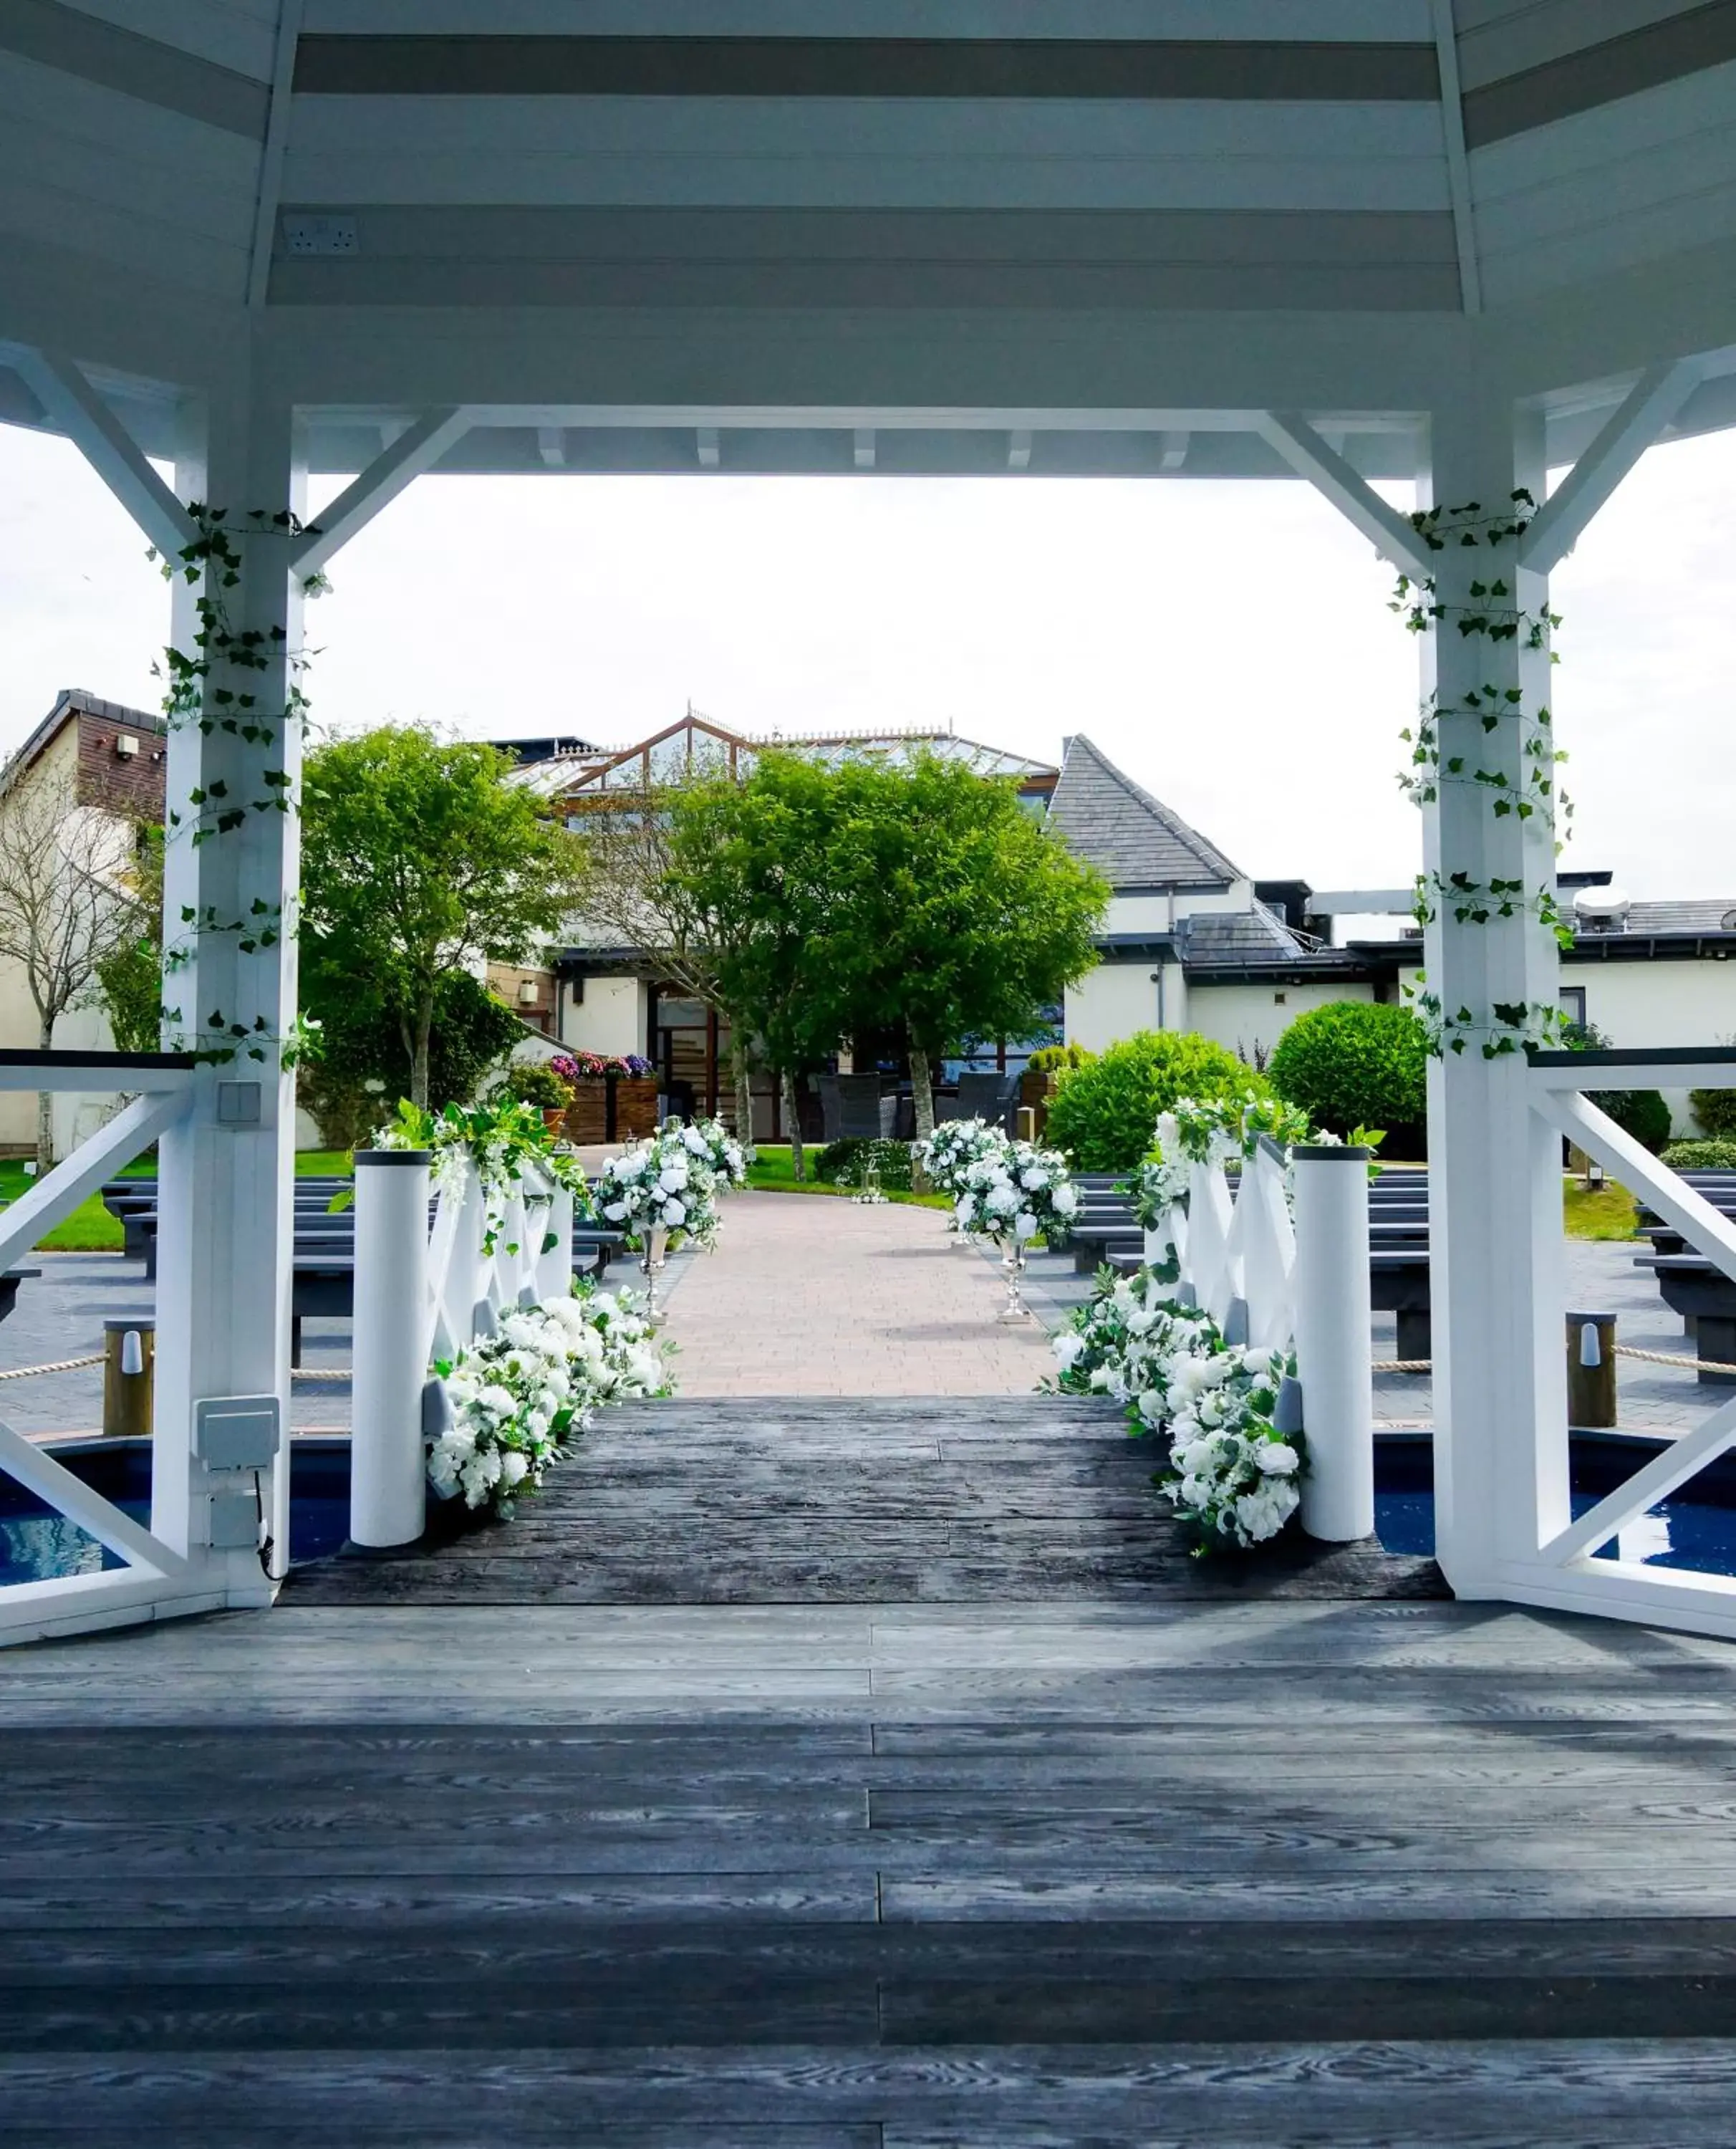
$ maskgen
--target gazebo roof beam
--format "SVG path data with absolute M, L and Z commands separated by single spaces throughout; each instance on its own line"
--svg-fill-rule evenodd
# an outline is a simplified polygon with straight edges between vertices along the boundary
M 1647 369 L 1532 520 L 1520 545 L 1522 564 L 1545 575 L 1570 551 L 1586 526 L 1702 382 L 1703 369 L 1694 360 L 1684 360 Z
M 197 540 L 198 533 L 187 511 L 154 468 L 112 409 L 77 365 L 62 353 L 40 350 L 16 355 L 13 365 L 61 430 L 72 440 L 159 553 L 170 561 Z
M 460 408 L 433 411 L 419 419 L 371 461 L 320 516 L 317 529 L 309 531 L 295 546 L 294 571 L 305 578 L 318 573 L 330 558 L 393 499 L 437 461 L 470 424 L 469 412 Z
M 1316 486 L 1395 566 L 1423 580 L 1432 573 L 1428 553 L 1410 522 L 1373 490 L 1351 464 L 1299 414 L 1276 411 L 1265 413 L 1259 430 L 1293 469 Z

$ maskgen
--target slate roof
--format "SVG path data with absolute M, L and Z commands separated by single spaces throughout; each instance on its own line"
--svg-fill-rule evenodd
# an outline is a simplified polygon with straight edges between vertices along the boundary
M 1177 929 L 1184 964 L 1188 969 L 1237 966 L 1263 962 L 1291 963 L 1312 950 L 1273 913 L 1257 900 L 1248 911 L 1191 915 L 1178 921 Z
M 1115 888 L 1221 888 L 1243 877 L 1220 851 L 1109 762 L 1088 738 L 1078 734 L 1066 742 L 1063 765 L 1049 806 L 1047 825 L 1075 854 L 1097 868 Z

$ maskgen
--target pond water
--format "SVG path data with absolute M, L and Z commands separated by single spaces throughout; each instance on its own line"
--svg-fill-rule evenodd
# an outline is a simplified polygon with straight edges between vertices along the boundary
M 0 1473 L 0 1586 L 118 1568 L 125 1563 L 79 1527 L 53 1511 L 11 1479 Z M 298 1439 L 291 1445 L 291 1562 L 315 1558 L 337 1550 L 346 1539 L 349 1517 L 348 1442 Z M 48 1451 L 134 1519 L 148 1524 L 151 1448 L 148 1441 L 51 1445 Z
M 1629 1526 L 1594 1556 L 1720 1575 L 1736 1575 L 1736 1462 L 1723 1457 Z M 1432 1554 L 1435 1543 L 1432 1442 L 1427 1437 L 1386 1436 L 1376 1440 L 1376 1527 L 1380 1543 L 1391 1553 Z M 1657 1453 L 1664 1443 L 1590 1434 L 1574 1434 L 1570 1449 L 1572 1511 L 1576 1517 L 1586 1512 Z

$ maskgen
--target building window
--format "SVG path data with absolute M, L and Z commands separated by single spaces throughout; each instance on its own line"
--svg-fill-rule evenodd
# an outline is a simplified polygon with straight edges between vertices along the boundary
M 1583 1028 L 1587 1025 L 1587 989 L 1581 987 L 1561 987 L 1559 990 L 1559 999 L 1563 1015 L 1568 1022 Z
M 1274 991 L 1273 998 L 1274 1004 L 1281 1005 L 1287 1004 L 1287 993 L 1282 990 Z

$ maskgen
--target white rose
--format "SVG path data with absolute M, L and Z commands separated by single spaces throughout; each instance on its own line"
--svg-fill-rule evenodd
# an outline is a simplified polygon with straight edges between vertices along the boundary
M 1014 1222 L 1014 1234 L 1018 1241 L 1024 1242 L 1034 1238 L 1039 1234 L 1039 1225 L 1036 1215 L 1029 1210 L 1018 1214 Z
M 662 1215 L 665 1224 L 672 1230 L 679 1226 L 686 1221 L 688 1213 L 687 1206 L 681 1200 L 672 1195 L 663 1205 Z
M 1255 1446 L 1254 1459 L 1259 1470 L 1270 1477 L 1289 1477 L 1299 1469 L 1301 1458 L 1296 1450 L 1287 1443 L 1280 1442 L 1261 1442 Z
M 510 1486 L 517 1484 L 526 1476 L 529 1467 L 527 1458 L 521 1452 L 516 1450 L 506 1452 L 502 1459 L 501 1476 L 505 1482 Z
M 1087 1348 L 1084 1337 L 1076 1331 L 1066 1331 L 1052 1338 L 1051 1349 L 1062 1371 L 1069 1371 Z
M 1072 1215 L 1078 1207 L 1079 1197 L 1076 1190 L 1069 1184 L 1064 1184 L 1055 1186 L 1051 1198 L 1054 1209 L 1062 1217 Z

